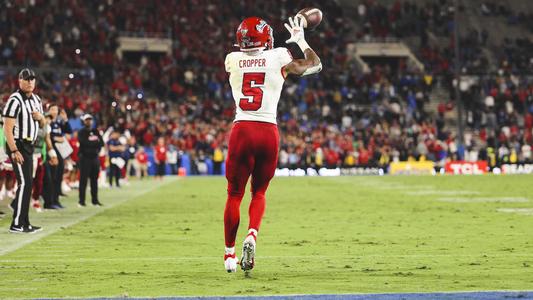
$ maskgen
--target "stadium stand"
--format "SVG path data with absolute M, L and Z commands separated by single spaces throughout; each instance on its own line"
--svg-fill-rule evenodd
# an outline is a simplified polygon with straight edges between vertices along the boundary
M 430 160 L 441 164 L 451 159 L 483 160 L 495 153 L 495 165 L 509 161 L 531 161 L 533 86 L 528 73 L 533 63 L 530 37 L 504 36 L 496 30 L 487 31 L 486 22 L 497 23 L 496 27 L 513 32 L 512 27 L 532 29 L 529 6 L 491 1 L 470 1 L 458 9 L 469 16 L 468 21 L 460 30 L 461 72 L 464 76 L 460 84 L 465 110 L 466 129 L 464 146 L 457 144 L 453 72 L 453 9 L 452 1 L 328 1 L 267 1 L 244 8 L 241 1 L 131 1 L 110 1 L 36 0 L 21 8 L 8 1 L 0 5 L 0 89 L 3 101 L 16 86 L 16 71 L 22 65 L 32 65 L 40 71 L 39 93 L 50 102 L 56 102 L 66 109 L 74 129 L 82 113 L 93 113 L 103 132 L 110 127 L 135 137 L 138 144 L 150 148 L 161 135 L 180 153 L 177 164 L 188 164 L 188 172 L 194 174 L 210 172 L 214 151 L 224 151 L 233 115 L 233 102 L 223 65 L 225 54 L 232 50 L 235 28 L 244 16 L 255 14 L 266 19 L 274 27 L 276 46 L 283 46 L 286 38 L 283 21 L 301 7 L 311 5 L 319 7 L 327 14 L 319 30 L 307 33 L 310 44 L 315 45 L 325 68 L 319 75 L 308 78 L 288 78 L 280 103 L 279 122 L 282 134 L 279 167 L 387 166 L 391 161 Z M 373 61 L 367 73 L 359 72 L 346 47 L 349 43 L 388 39 L 405 43 L 423 65 L 423 69 L 410 68 L 404 61 Z M 120 51 L 122 37 L 167 39 L 171 41 L 170 52 Z M 19 31 L 15 24 L 25 21 L 27 30 Z M 30 41 L 43 47 L 37 48 L 26 47 Z M 301 55 L 297 49 L 289 47 L 295 56 Z

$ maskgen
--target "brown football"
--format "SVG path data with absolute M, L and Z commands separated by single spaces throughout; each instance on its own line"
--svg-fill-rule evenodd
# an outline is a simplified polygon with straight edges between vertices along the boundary
M 322 19 L 322 11 L 317 8 L 309 7 L 301 10 L 295 15 L 303 17 L 304 21 L 304 28 L 305 28 L 309 30 L 313 30 L 321 23 Z

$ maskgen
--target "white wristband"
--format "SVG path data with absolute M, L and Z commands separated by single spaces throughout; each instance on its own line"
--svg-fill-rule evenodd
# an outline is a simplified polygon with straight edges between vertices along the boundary
M 55 150 L 53 149 L 49 151 L 48 150 L 48 155 L 51 157 L 57 157 L 57 154 Z
M 297 44 L 303 53 L 307 48 L 308 50 L 310 47 L 304 38 L 300 39 L 297 43 Z
M 322 69 L 322 65 L 320 62 L 318 65 L 311 67 L 307 69 L 306 70 L 302 75 L 303 76 L 319 73 Z

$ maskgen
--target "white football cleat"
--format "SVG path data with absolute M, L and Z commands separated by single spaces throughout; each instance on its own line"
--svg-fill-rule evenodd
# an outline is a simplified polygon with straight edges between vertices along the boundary
M 243 249 L 242 258 L 240 264 L 243 271 L 247 272 L 253 269 L 254 268 L 255 260 L 254 261 L 255 256 L 256 242 L 255 238 L 253 234 L 248 234 L 243 244 Z
M 236 272 L 238 259 L 235 254 L 225 254 L 224 256 L 224 260 L 225 268 L 228 273 L 231 273 Z

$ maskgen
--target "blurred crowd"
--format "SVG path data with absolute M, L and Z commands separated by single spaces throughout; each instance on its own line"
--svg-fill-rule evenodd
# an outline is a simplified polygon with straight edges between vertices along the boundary
M 437 114 L 431 114 L 429 106 L 436 86 L 453 91 L 453 1 L 397 1 L 387 6 L 368 0 L 359 1 L 355 11 L 344 9 L 334 1 L 265 1 L 251 4 L 245 0 L 125 1 L 30 0 L 21 5 L 18 1 L 4 1 L 0 6 L 0 66 L 15 67 L 28 64 L 40 68 L 37 93 L 47 102 L 59 105 L 73 130 L 67 137 L 75 151 L 67 162 L 64 189 L 76 187 L 76 149 L 80 115 L 91 113 L 106 142 L 116 139 L 121 146 L 120 155 L 111 158 L 108 146 L 101 153 L 103 182 L 110 178 L 146 175 L 151 165 L 160 165 L 153 170 L 158 174 L 179 173 L 183 158 L 187 156 L 192 174 L 207 174 L 208 160 L 213 163 L 215 174 L 221 174 L 234 112 L 234 103 L 223 64 L 226 53 L 234 50 L 235 29 L 244 16 L 257 15 L 266 19 L 274 29 L 275 45 L 288 47 L 296 58 L 303 56 L 299 49 L 285 44 L 288 34 L 283 26 L 284 19 L 306 6 L 317 6 L 327 13 L 318 31 L 306 32 L 306 38 L 322 60 L 325 69 L 318 75 L 302 78 L 288 78 L 279 103 L 279 124 L 281 135 L 279 167 L 288 167 L 387 166 L 391 161 L 432 160 L 440 164 L 452 159 L 488 159 L 495 163 L 531 160 L 533 97 L 533 81 L 524 75 L 513 71 L 530 64 L 529 40 L 520 40 L 503 47 L 507 61 L 496 74 L 463 79 L 460 83 L 467 114 L 467 133 L 463 152 L 448 118 L 455 106 L 453 97 L 441 99 Z M 355 37 L 360 40 L 389 37 L 419 39 L 415 52 L 426 71 L 409 70 L 401 60 L 397 67 L 376 63 L 367 74 L 359 73 L 346 52 L 346 44 Z M 462 73 L 466 74 L 482 72 L 488 62 L 482 50 L 491 37 L 487 31 L 470 29 L 461 36 Z M 135 36 L 172 38 L 171 54 L 142 53 L 117 56 L 118 36 Z M 519 26 L 530 27 L 527 15 L 517 15 L 497 5 L 488 3 L 479 8 L 479 16 L 501 16 Z M 3 102 L 16 87 L 16 70 L 0 71 L 0 96 Z M 429 35 L 448 41 L 443 46 L 430 41 Z M 116 169 L 111 170 L 118 157 L 123 160 L 118 175 Z M 359 25 L 355 35 L 347 18 Z M 161 164 L 169 165 L 162 172 Z M 26 24 L 22 31 L 19 24 Z

